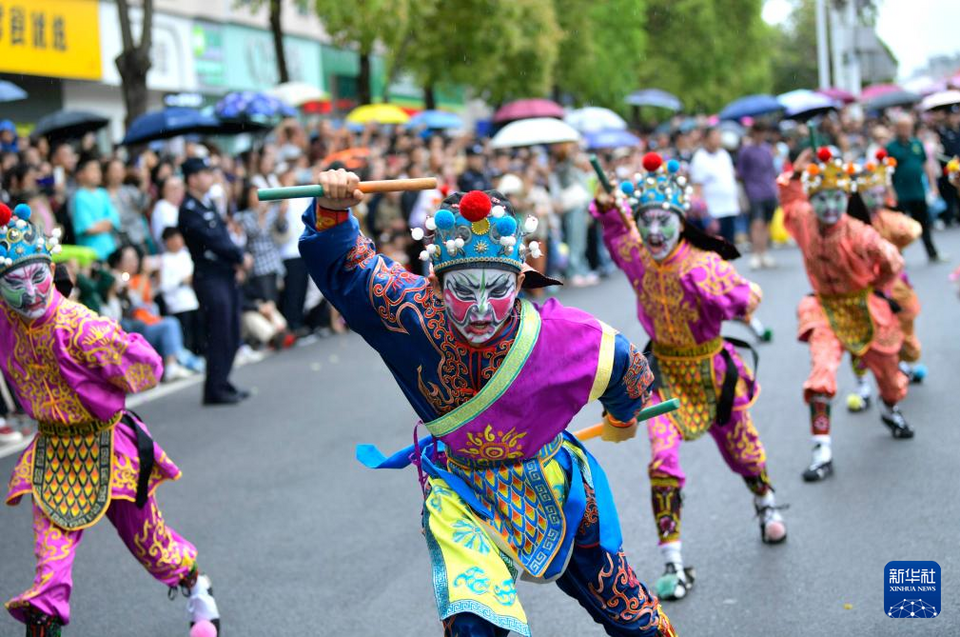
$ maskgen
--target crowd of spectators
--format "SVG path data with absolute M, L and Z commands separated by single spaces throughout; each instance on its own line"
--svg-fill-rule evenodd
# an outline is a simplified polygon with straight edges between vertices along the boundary
M 280 123 L 270 134 L 256 138 L 243 152 L 229 153 L 210 140 L 180 140 L 131 153 L 127 148 L 107 152 L 92 134 L 78 140 L 51 141 L 17 136 L 12 127 L 0 122 L 0 200 L 12 206 L 23 201 L 32 207 L 35 221 L 45 233 L 60 226 L 66 243 L 87 248 L 86 257 L 65 262 L 76 300 L 120 321 L 126 329 L 143 334 L 166 360 L 166 381 L 203 371 L 206 339 L 200 316 L 205 310 L 193 288 L 194 264 L 177 227 L 186 187 L 180 167 L 188 157 L 204 157 L 212 168 L 213 183 L 205 197 L 227 223 L 231 239 L 248 256 L 236 275 L 242 291 L 242 357 L 256 357 L 258 351 L 282 349 L 315 332 L 342 332 L 346 327 L 309 280 L 297 247 L 308 199 L 260 202 L 257 188 L 314 183 L 320 170 L 340 167 L 358 172 L 362 179 L 436 176 L 441 186 L 435 191 L 373 194 L 354 212 L 381 252 L 416 272 L 425 267 L 416 257 L 423 248 L 410 237 L 410 229 L 422 225 L 425 216 L 449 191 L 496 188 L 509 198 L 519 213 L 540 218 L 536 239 L 546 250 L 533 266 L 576 287 L 593 285 L 613 270 L 597 228 L 586 211 L 597 186 L 586 153 L 574 143 L 494 151 L 488 139 L 371 125 L 357 133 L 322 119 L 306 125 L 293 119 Z M 633 176 L 645 152 L 654 149 L 682 161 L 696 190 L 690 220 L 749 249 L 752 268 L 773 267 L 768 228 L 777 207 L 774 178 L 811 139 L 806 125 L 762 121 L 720 125 L 705 118 L 679 119 L 642 134 L 639 147 L 598 151 L 602 163 L 619 181 Z M 940 178 L 940 164 L 960 152 L 960 110 L 929 113 L 920 121 L 897 115 L 866 120 L 852 111 L 829 115 L 817 124 L 818 143 L 834 144 L 845 159 L 861 160 L 882 146 L 898 159 L 897 207 L 923 221 L 925 246 L 932 261 L 941 258 L 934 247 L 932 228 L 960 222 L 960 199 Z

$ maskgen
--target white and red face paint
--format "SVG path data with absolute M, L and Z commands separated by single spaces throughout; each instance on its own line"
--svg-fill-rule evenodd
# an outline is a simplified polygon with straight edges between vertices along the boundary
M 443 296 L 446 315 L 466 341 L 473 345 L 481 345 L 495 336 L 511 314 L 518 294 L 518 277 L 516 273 L 486 268 L 468 268 L 447 273 L 443 279 Z
M 28 320 L 35 320 L 44 314 L 52 298 L 53 284 L 53 275 L 49 263 L 43 262 L 32 262 L 12 270 L 0 277 L 0 295 L 8 306 Z

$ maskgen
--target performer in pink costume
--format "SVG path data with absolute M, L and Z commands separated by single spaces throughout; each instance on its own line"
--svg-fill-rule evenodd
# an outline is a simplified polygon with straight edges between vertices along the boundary
M 695 231 L 683 221 L 689 207 L 688 186 L 677 161 L 664 162 L 657 153 L 649 153 L 642 159 L 645 172 L 636 183 L 626 182 L 620 187 L 630 198 L 620 206 L 608 195 L 601 196 L 590 210 L 603 225 L 604 240 L 615 262 L 626 274 L 638 295 L 637 316 L 651 340 L 657 386 L 651 399 L 654 404 L 677 396 L 682 404 L 678 411 L 647 421 L 652 456 L 649 467 L 653 509 L 666 570 L 656 586 L 661 599 L 683 598 L 693 583 L 693 569 L 683 567 L 680 536 L 681 491 L 686 480 L 678 458 L 681 441 L 692 441 L 709 431 L 730 469 L 742 476 L 754 497 L 763 542 L 778 543 L 786 539 L 786 529 L 767 474 L 765 452 L 748 411 L 760 391 L 751 369 L 743 362 L 731 341 L 720 336 L 723 321 L 748 320 L 762 299 L 759 287 L 741 277 L 725 259 L 739 256 L 733 246 Z
M 15 506 L 24 495 L 32 495 L 37 567 L 33 587 L 5 604 L 12 616 L 25 624 L 27 637 L 58 637 L 69 620 L 73 560 L 85 530 L 106 515 L 129 550 L 155 579 L 186 594 L 191 624 L 220 623 L 208 576 L 198 573 L 195 547 L 166 525 L 153 495 L 160 482 L 180 478 L 180 470 L 153 441 L 141 420 L 125 408 L 125 395 L 154 387 L 162 375 L 162 360 L 140 335 L 124 333 L 117 324 L 62 296 L 54 287 L 51 253 L 59 250 L 57 234 L 48 239 L 30 224 L 30 208 L 20 204 L 13 213 L 0 203 L 0 365 L 26 413 L 38 421 L 38 436 L 21 454 L 10 481 L 6 502 Z

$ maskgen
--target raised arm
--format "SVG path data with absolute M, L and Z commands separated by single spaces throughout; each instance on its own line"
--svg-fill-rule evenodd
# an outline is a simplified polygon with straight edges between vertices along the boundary
M 632 279 L 642 278 L 643 272 L 643 264 L 638 252 L 641 248 L 641 240 L 634 224 L 630 222 L 631 212 L 628 206 L 624 203 L 618 209 L 618 204 L 609 195 L 602 195 L 590 204 L 589 210 L 591 215 L 600 222 L 603 229 L 603 240 L 612 258 L 619 268 L 625 272 Z
M 320 180 L 329 196 L 315 200 L 303 215 L 305 228 L 299 242 L 299 248 L 311 276 L 323 294 L 344 317 L 352 329 L 360 333 L 379 350 L 373 341 L 385 338 L 390 334 L 406 332 L 399 313 L 408 308 L 413 310 L 414 320 L 421 318 L 434 293 L 427 278 L 410 273 L 402 266 L 375 251 L 373 242 L 362 234 L 357 221 L 347 206 L 358 204 L 364 195 L 354 189 L 358 180 L 355 175 L 341 170 L 322 173 Z
M 884 288 L 900 274 L 904 268 L 904 260 L 896 246 L 884 239 L 880 235 L 874 228 L 867 226 L 859 234 L 859 238 L 863 245 L 863 251 L 874 265 L 876 276 L 873 282 L 875 288 Z

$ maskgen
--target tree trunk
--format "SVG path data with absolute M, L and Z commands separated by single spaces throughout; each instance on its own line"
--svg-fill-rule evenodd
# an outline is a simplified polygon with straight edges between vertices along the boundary
M 361 105 L 372 103 L 371 80 L 371 65 L 370 54 L 361 52 L 359 58 L 360 66 L 359 66 L 358 89 L 358 100 Z
M 283 34 L 281 24 L 282 0 L 270 0 L 270 12 L 269 19 L 271 31 L 273 38 L 278 74 L 278 83 L 285 83 L 290 81 L 289 72 L 283 44 Z
M 424 86 L 423 91 L 424 106 L 426 110 L 436 110 L 436 100 L 435 87 L 433 83 L 430 83 Z
M 400 71 L 403 67 L 403 63 L 406 55 L 406 52 L 413 40 L 412 36 L 408 34 L 403 40 L 397 49 L 393 54 L 389 72 L 385 79 L 382 92 L 382 100 L 385 104 L 389 102 L 389 87 L 395 82 Z
M 121 30 L 122 46 L 121 53 L 114 60 L 122 81 L 122 92 L 126 111 L 125 125 L 127 129 L 135 119 L 147 111 L 148 99 L 147 74 L 152 65 L 150 54 L 152 37 L 153 0 L 144 0 L 141 34 L 139 45 L 134 42 L 131 25 L 128 0 L 117 0 L 118 12 Z

